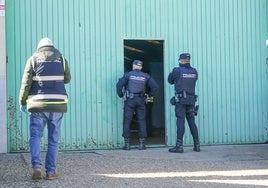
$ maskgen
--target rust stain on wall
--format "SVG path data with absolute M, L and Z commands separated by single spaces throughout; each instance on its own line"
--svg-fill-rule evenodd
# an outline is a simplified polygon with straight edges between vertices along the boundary
M 29 147 L 28 140 L 24 140 L 20 127 L 18 123 L 19 121 L 14 98 L 11 96 L 9 96 L 8 99 L 7 103 L 8 121 L 8 127 L 9 143 L 10 147 L 9 148 L 10 152 L 16 151 L 15 152 L 21 151 L 24 152 L 29 151 Z

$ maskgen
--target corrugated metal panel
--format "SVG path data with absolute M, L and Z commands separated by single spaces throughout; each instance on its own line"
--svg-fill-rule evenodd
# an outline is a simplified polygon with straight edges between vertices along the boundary
M 20 113 L 17 105 L 21 76 L 27 58 L 35 49 L 40 38 L 44 36 L 50 36 L 55 44 L 65 55 L 69 62 L 73 78 L 71 82 L 67 87 L 70 99 L 69 110 L 65 117 L 62 129 L 61 149 L 67 150 L 118 147 L 122 142 L 121 132 L 122 128 L 122 105 L 115 92 L 116 79 L 123 74 L 123 39 L 160 39 L 165 41 L 165 58 L 164 67 L 165 81 L 168 74 L 177 63 L 178 54 L 187 51 L 192 54 L 192 64 L 199 70 L 199 78 L 197 92 L 199 96 L 200 113 L 197 118 L 197 122 L 200 133 L 200 139 L 203 144 L 220 144 L 262 142 L 267 140 L 268 118 L 268 68 L 265 60 L 268 54 L 265 45 L 265 41 L 268 37 L 267 8 L 268 0 L 203 0 L 97 0 L 76 0 L 19 1 L 11 0 L 6 2 L 7 34 L 7 53 L 9 57 L 8 72 L 8 119 L 10 151 L 23 151 L 28 150 L 28 119 Z M 174 144 L 176 131 L 174 109 L 167 102 L 165 103 L 167 145 Z M 166 102 L 173 94 L 173 88 L 165 82 L 165 96 Z M 191 138 L 187 127 L 186 138 L 186 144 L 192 143 Z M 44 141 L 43 148 L 47 145 Z
M 8 70 L 9 73 L 8 104 L 10 151 L 20 151 L 28 150 L 28 126 L 27 117 L 19 112 L 18 99 L 21 78 L 26 60 L 32 53 L 35 49 L 38 42 L 43 36 L 49 36 L 57 47 L 61 50 L 69 61 L 72 77 L 72 81 L 67 87 L 70 102 L 68 112 L 65 116 L 62 128 L 61 141 L 61 149 L 68 150 L 95 148 L 110 148 L 117 147 L 120 142 L 122 143 L 121 130 L 121 110 L 118 106 L 120 104 L 116 95 L 115 86 L 118 77 L 117 72 L 122 73 L 123 67 L 117 69 L 116 63 L 121 61 L 121 66 L 123 60 L 120 22 L 121 17 L 116 9 L 120 9 L 122 2 L 113 0 L 109 1 L 99 0 L 70 1 L 61 0 L 33 1 L 10 1 L 6 2 L 8 23 L 7 28 L 7 46 L 9 59 Z M 46 147 L 45 138 L 42 147 Z

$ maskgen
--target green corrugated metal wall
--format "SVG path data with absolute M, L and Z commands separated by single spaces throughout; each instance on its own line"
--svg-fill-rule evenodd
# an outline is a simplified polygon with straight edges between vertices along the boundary
M 61 150 L 77 150 L 107 148 L 116 148 L 122 146 L 122 104 L 116 95 L 115 84 L 124 71 L 123 39 L 157 39 L 164 40 L 165 111 L 166 141 L 167 145 L 174 145 L 176 128 L 175 123 L 174 108 L 169 105 L 169 99 L 173 94 L 173 87 L 167 84 L 167 75 L 177 63 L 178 54 L 185 51 L 192 53 L 192 64 L 199 70 L 199 76 L 197 92 L 199 96 L 198 100 L 200 111 L 197 120 L 202 144 L 260 143 L 268 140 L 268 66 L 265 61 L 268 54 L 265 41 L 268 37 L 267 0 L 145 0 L 48 0 L 44 1 L 26 0 L 6 0 L 8 73 L 8 105 L 7 109 L 9 140 L 9 151 L 29 151 L 29 145 L 28 117 L 20 113 L 18 103 L 18 97 L 21 77 L 26 60 L 34 51 L 39 40 L 45 36 L 49 36 L 69 61 L 72 77 L 72 81 L 67 87 L 70 99 L 69 110 L 65 117 L 62 128 Z M 192 143 L 188 128 L 184 139 L 186 144 Z M 43 139 L 42 147 L 46 148 L 46 143 Z

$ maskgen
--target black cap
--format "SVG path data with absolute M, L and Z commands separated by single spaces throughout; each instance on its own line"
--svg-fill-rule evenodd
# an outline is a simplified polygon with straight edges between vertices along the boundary
M 134 60 L 133 63 L 133 65 L 142 66 L 143 64 L 143 62 L 139 60 Z
M 181 54 L 180 55 L 179 60 L 190 60 L 191 58 L 190 54 L 188 53 L 183 53 Z

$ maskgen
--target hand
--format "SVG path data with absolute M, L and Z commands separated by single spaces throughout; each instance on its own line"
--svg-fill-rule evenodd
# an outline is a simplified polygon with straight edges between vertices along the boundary
M 24 105 L 20 105 L 20 111 L 26 113 L 27 111 L 26 106 Z
M 151 97 L 148 95 L 146 95 L 146 100 L 145 98 L 146 103 L 151 102 L 151 104 L 154 100 L 154 97 L 152 95 Z
M 125 95 L 122 97 L 121 98 L 122 101 L 126 101 L 126 97 Z

